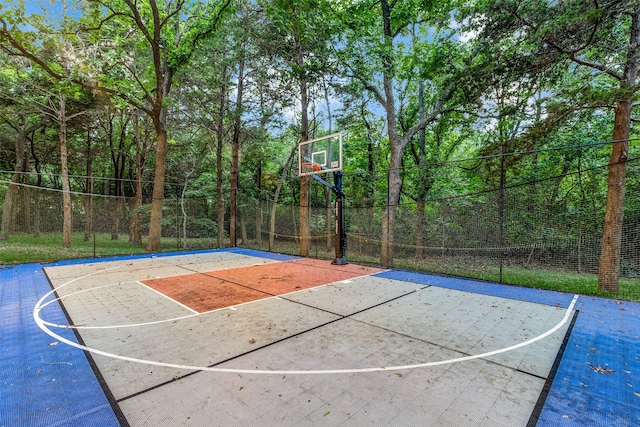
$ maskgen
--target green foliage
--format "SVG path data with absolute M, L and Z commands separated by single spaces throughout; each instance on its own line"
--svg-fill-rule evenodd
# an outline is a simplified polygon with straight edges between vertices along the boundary
M 299 203 L 299 181 L 293 169 L 284 169 L 290 152 L 300 139 L 300 81 L 308 83 L 311 133 L 322 134 L 329 129 L 343 131 L 347 205 L 363 215 L 349 218 L 350 231 L 378 239 L 389 192 L 390 142 L 384 79 L 386 73 L 395 102 L 391 107 L 401 139 L 427 115 L 423 134 L 417 132 L 402 151 L 399 231 L 404 253 L 413 256 L 419 202 L 425 202 L 423 240 L 440 245 L 445 230 L 447 244 L 492 246 L 498 228 L 495 210 L 501 172 L 500 155 L 505 153 L 507 209 L 503 219 L 507 243 L 568 242 L 587 232 L 597 235 L 604 209 L 609 145 L 587 145 L 610 140 L 615 100 L 627 98 L 637 102 L 636 87 L 619 84 L 626 58 L 632 2 L 479 0 L 475 2 L 406 0 L 394 2 L 306 0 L 247 2 L 138 1 L 135 11 L 121 0 L 78 2 L 78 10 L 67 16 L 28 15 L 20 1 L 0 9 L 2 60 L 0 68 L 0 162 L 3 180 L 11 179 L 19 130 L 52 114 L 47 109 L 61 93 L 67 97 L 70 115 L 88 110 L 69 124 L 71 191 L 113 195 L 118 185 L 114 179 L 89 182 L 85 175 L 123 180 L 122 194 L 132 200 L 137 179 L 142 181 L 144 202 L 149 203 L 155 163 L 155 124 L 163 117 L 170 132 L 165 195 L 172 207 L 165 206 L 164 228 L 175 234 L 184 217 L 178 202 L 184 196 L 188 227 L 208 237 L 218 234 L 217 193 L 221 191 L 226 228 L 229 216 L 231 141 L 236 118 L 240 118 L 240 191 L 244 220 L 251 223 L 259 206 L 265 215 L 284 171 L 285 178 L 279 201 L 283 206 Z M 37 166 L 42 186 L 59 187 L 58 131 L 53 123 L 26 138 L 26 166 L 35 174 L 22 180 L 34 186 Z M 489 237 L 465 236 L 464 213 L 494 209 Z M 640 187 L 636 165 L 629 163 L 628 194 L 636 195 Z M 243 105 L 235 105 L 240 60 L 245 66 Z M 319 236 L 327 231 L 324 211 L 313 215 L 312 231 Z M 637 196 L 626 200 L 625 215 L 634 221 L 640 208 Z M 126 207 L 127 218 L 142 212 L 144 225 L 149 221 L 149 204 L 140 208 Z M 322 209 L 326 202 L 322 186 L 313 188 L 313 203 Z M 392 4 L 387 36 L 382 22 L 381 5 Z M 533 283 L 530 273 L 507 281 L 534 286 L 553 286 Z M 626 275 L 638 274 L 633 260 L 625 259 L 622 267 Z M 20 45 L 34 57 L 18 60 Z M 543 282 L 569 284 L 551 274 Z M 454 268 L 462 275 L 478 274 L 465 270 L 462 262 Z M 40 245 L 17 233 L 24 246 Z M 540 216 L 553 218 L 554 224 L 539 224 Z M 632 144 L 630 157 L 638 157 L 636 145 Z M 81 202 L 74 202 L 74 210 L 85 209 Z M 495 280 L 495 269 L 485 276 Z

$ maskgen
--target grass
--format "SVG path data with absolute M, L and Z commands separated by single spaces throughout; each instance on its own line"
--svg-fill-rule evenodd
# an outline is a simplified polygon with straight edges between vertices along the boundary
M 560 270 L 537 268 L 526 268 L 518 266 L 504 266 L 501 283 L 538 289 L 618 299 L 623 299 L 631 301 L 640 301 L 640 279 L 621 278 L 619 284 L 619 292 L 615 293 L 598 290 L 598 279 L 596 274 L 581 273 L 565 270 Z M 478 279 L 493 282 L 500 282 L 499 266 L 486 266 L 479 267 L 471 265 L 463 266 L 450 263 L 443 267 L 441 262 L 436 264 L 423 261 L 419 262 L 403 260 L 398 262 L 396 267 L 405 269 Z
M 618 293 L 605 292 L 598 290 L 597 275 L 563 270 L 556 270 L 540 268 L 529 268 L 508 266 L 503 268 L 503 274 L 502 283 L 511 285 L 569 293 L 633 301 L 640 301 L 640 279 L 620 278 L 620 289 Z M 453 276 L 476 279 L 493 282 L 500 282 L 499 266 L 486 263 L 473 262 L 465 258 L 443 260 L 439 258 L 395 258 L 394 263 L 394 268 L 448 276 Z M 347 259 L 351 262 L 373 265 L 379 265 L 379 257 L 370 256 L 365 254 L 347 251 Z M 322 242 L 318 245 L 312 244 L 310 250 L 310 256 L 331 259 L 335 256 L 334 251 L 327 251 Z M 299 250 L 296 244 L 276 242 L 276 252 L 298 255 Z M 254 249 L 268 250 L 266 245 Z
M 0 265 L 21 264 L 34 262 L 45 263 L 61 260 L 141 254 L 145 253 L 144 247 L 137 246 L 127 240 L 127 236 L 123 235 L 117 240 L 112 240 L 110 233 L 97 233 L 85 242 L 83 233 L 77 233 L 72 236 L 72 244 L 70 249 L 63 249 L 61 233 L 42 233 L 38 238 L 25 234 L 16 234 L 11 236 L 8 242 L 0 242 Z M 533 288 L 634 301 L 640 301 L 640 279 L 622 278 L 620 282 L 620 291 L 616 293 L 598 291 L 596 275 L 569 271 L 508 266 L 503 268 L 503 283 Z M 394 263 L 394 268 L 438 274 L 472 278 L 495 282 L 499 282 L 499 268 L 488 263 L 482 264 L 464 259 L 457 260 L 432 258 L 417 259 L 413 258 L 397 259 Z M 312 242 L 309 255 L 316 258 L 333 259 L 335 255 L 333 250 L 327 250 L 324 241 Z M 347 252 L 347 259 L 351 262 L 373 265 L 379 265 L 379 257 L 353 252 Z M 216 239 L 188 239 L 186 249 L 205 249 L 217 247 Z M 275 251 L 283 254 L 299 255 L 299 249 L 294 241 L 276 241 Z M 162 251 L 177 251 L 180 243 L 174 238 L 163 238 L 161 242 Z M 262 250 L 269 250 L 266 241 L 259 245 L 249 241 L 247 247 Z
M 20 264 L 33 262 L 46 263 L 62 260 L 112 256 L 141 254 L 145 253 L 145 249 L 129 242 L 126 235 L 121 235 L 119 239 L 113 240 L 110 233 L 97 233 L 91 236 L 89 240 L 85 241 L 83 233 L 73 233 L 72 238 L 71 248 L 67 249 L 62 248 L 62 237 L 60 233 L 41 233 L 39 237 L 28 234 L 12 234 L 7 242 L 0 242 L 0 265 Z M 176 250 L 176 239 L 163 238 L 161 242 L 162 251 Z

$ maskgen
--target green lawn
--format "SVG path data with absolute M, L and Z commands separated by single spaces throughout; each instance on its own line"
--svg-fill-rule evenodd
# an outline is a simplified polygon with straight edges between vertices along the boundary
M 62 237 L 60 233 L 41 233 L 39 237 L 28 234 L 19 234 L 11 235 L 8 242 L 0 242 L 0 265 L 36 262 L 45 263 L 61 260 L 100 257 L 106 257 L 118 255 L 132 255 L 145 253 L 144 247 L 139 247 L 128 241 L 128 236 L 124 234 L 119 236 L 118 240 L 113 240 L 110 233 L 97 233 L 85 241 L 83 233 L 73 233 L 71 248 L 67 249 L 62 249 Z M 178 250 L 180 242 L 175 238 L 163 238 L 161 242 L 162 251 L 173 251 Z M 212 243 L 207 238 L 206 241 L 200 240 L 190 240 L 187 249 L 203 248 Z
M 141 254 L 145 253 L 144 247 L 139 247 L 129 242 L 126 235 L 121 235 L 118 240 L 112 240 L 110 234 L 105 233 L 97 234 L 85 242 L 82 232 L 72 235 L 72 248 L 63 250 L 61 233 L 43 233 L 38 238 L 25 234 L 16 234 L 11 236 L 8 242 L 0 242 L 0 265 L 29 263 L 33 262 L 46 263 L 61 260 Z M 636 301 L 640 301 L 640 279 L 624 278 L 620 280 L 620 292 L 615 294 L 599 291 L 597 287 L 597 275 L 546 269 L 530 269 L 519 267 L 503 267 L 503 283 L 534 288 Z M 499 282 L 499 271 L 497 266 L 466 262 L 462 260 L 458 262 L 446 262 L 436 259 L 395 259 L 394 268 L 438 274 L 474 278 L 495 282 Z M 188 239 L 186 248 L 174 238 L 162 238 L 162 251 L 175 251 L 179 249 L 204 249 L 216 247 L 216 239 Z M 334 258 L 334 252 L 326 250 L 325 243 L 311 245 L 310 256 L 328 259 Z M 352 262 L 374 265 L 378 265 L 379 258 L 347 252 L 347 259 Z M 276 242 L 275 252 L 298 255 L 298 248 L 295 242 Z M 265 242 L 261 245 L 256 245 L 249 242 L 249 247 L 262 250 L 269 250 Z

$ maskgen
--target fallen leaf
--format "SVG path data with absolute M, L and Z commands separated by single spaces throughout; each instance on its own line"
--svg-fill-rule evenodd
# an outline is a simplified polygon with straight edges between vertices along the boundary
M 604 374 L 610 374 L 614 372 L 615 371 L 607 367 L 604 368 L 599 365 L 598 366 L 594 366 L 590 364 L 589 365 L 590 369 L 596 372 Z

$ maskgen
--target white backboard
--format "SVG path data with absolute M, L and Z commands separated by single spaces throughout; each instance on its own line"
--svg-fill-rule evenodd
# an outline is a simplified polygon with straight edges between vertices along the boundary
M 342 170 L 342 136 L 340 132 L 306 141 L 300 143 L 298 149 L 298 172 L 299 176 L 318 174 Z

